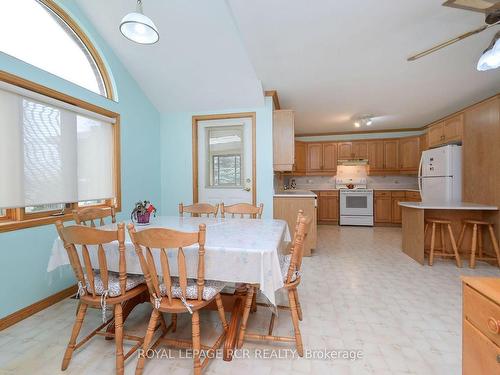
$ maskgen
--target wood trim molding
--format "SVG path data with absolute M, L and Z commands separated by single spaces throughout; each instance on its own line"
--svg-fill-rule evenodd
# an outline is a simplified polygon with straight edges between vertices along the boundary
M 318 133 L 306 133 L 296 134 L 295 137 L 306 137 L 319 136 L 342 135 L 352 135 L 357 134 L 361 135 L 364 134 L 383 133 L 406 132 L 423 131 L 424 127 L 419 128 L 409 128 L 387 129 L 376 130 L 356 131 L 330 132 Z
M 211 115 L 197 115 L 192 117 L 192 161 L 193 199 L 193 203 L 198 203 L 199 198 L 198 185 L 198 121 L 218 120 L 240 118 L 252 118 L 252 201 L 253 205 L 257 205 L 256 198 L 256 177 L 257 179 L 256 171 L 256 112 L 244 112 L 242 113 L 219 114 Z
M 77 287 L 78 286 L 74 285 L 67 288 L 48 297 L 34 303 L 1 319 L 0 320 L 0 331 L 1 331 L 15 324 L 56 303 L 61 301 L 66 298 L 73 295 L 77 292 Z
M 108 99 L 115 100 L 112 81 L 110 75 L 102 58 L 93 44 L 86 34 L 76 22 L 57 4 L 52 0 L 40 0 L 40 2 L 51 10 L 68 25 L 68 26 L 77 36 L 83 43 L 88 50 L 96 65 L 102 78 L 106 92 L 106 96 Z
M 55 90 L 4 71 L 0 71 L 0 81 L 8 83 L 61 101 L 98 114 L 115 119 L 115 123 L 113 127 L 114 161 L 115 185 L 116 199 L 115 203 L 117 212 L 121 212 L 121 170 L 120 137 L 120 115 L 112 111 Z M 68 214 L 61 216 L 47 216 L 39 217 L 35 216 L 24 218 L 19 209 L 9 211 L 15 211 L 18 213 L 10 215 L 6 221 L 3 217 L 0 223 L 0 233 L 13 230 L 45 225 L 54 223 L 58 220 L 67 221 L 72 219 L 72 215 Z
M 268 90 L 270 91 L 265 91 L 265 96 L 268 97 L 272 97 L 272 98 L 274 105 L 274 110 L 278 110 L 281 109 L 278 95 L 277 90 Z

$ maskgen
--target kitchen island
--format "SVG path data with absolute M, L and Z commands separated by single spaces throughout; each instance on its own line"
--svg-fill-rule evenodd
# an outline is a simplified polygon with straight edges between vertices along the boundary
M 462 219 L 475 219 L 479 220 L 484 219 L 484 212 L 499 210 L 497 206 L 488 205 L 464 202 L 456 202 L 439 204 L 435 203 L 411 202 L 398 202 L 402 209 L 402 249 L 404 253 L 421 264 L 424 265 L 424 249 L 426 245 L 426 240 L 424 237 L 425 218 L 436 218 L 450 220 L 452 223 L 452 231 L 457 239 L 461 226 Z M 463 243 L 470 244 L 470 233 L 466 233 Z

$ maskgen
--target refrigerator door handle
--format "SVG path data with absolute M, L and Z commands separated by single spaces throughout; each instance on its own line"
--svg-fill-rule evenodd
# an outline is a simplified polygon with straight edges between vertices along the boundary
M 422 183 L 422 169 L 423 159 L 423 155 L 422 153 L 419 165 L 418 174 L 418 186 L 422 202 L 424 199 L 423 200 Z

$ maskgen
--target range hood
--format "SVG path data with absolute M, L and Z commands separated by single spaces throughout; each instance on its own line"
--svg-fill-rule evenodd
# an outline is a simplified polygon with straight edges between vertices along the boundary
M 342 166 L 368 166 L 368 159 L 340 159 L 339 161 L 338 159 L 337 165 Z

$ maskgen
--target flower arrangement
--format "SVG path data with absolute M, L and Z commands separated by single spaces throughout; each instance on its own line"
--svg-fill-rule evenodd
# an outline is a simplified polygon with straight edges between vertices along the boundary
M 150 201 L 144 200 L 145 201 L 140 201 L 136 203 L 134 208 L 131 214 L 131 220 L 137 223 L 142 224 L 148 224 L 150 220 L 150 215 L 152 214 L 156 217 L 156 209 Z

